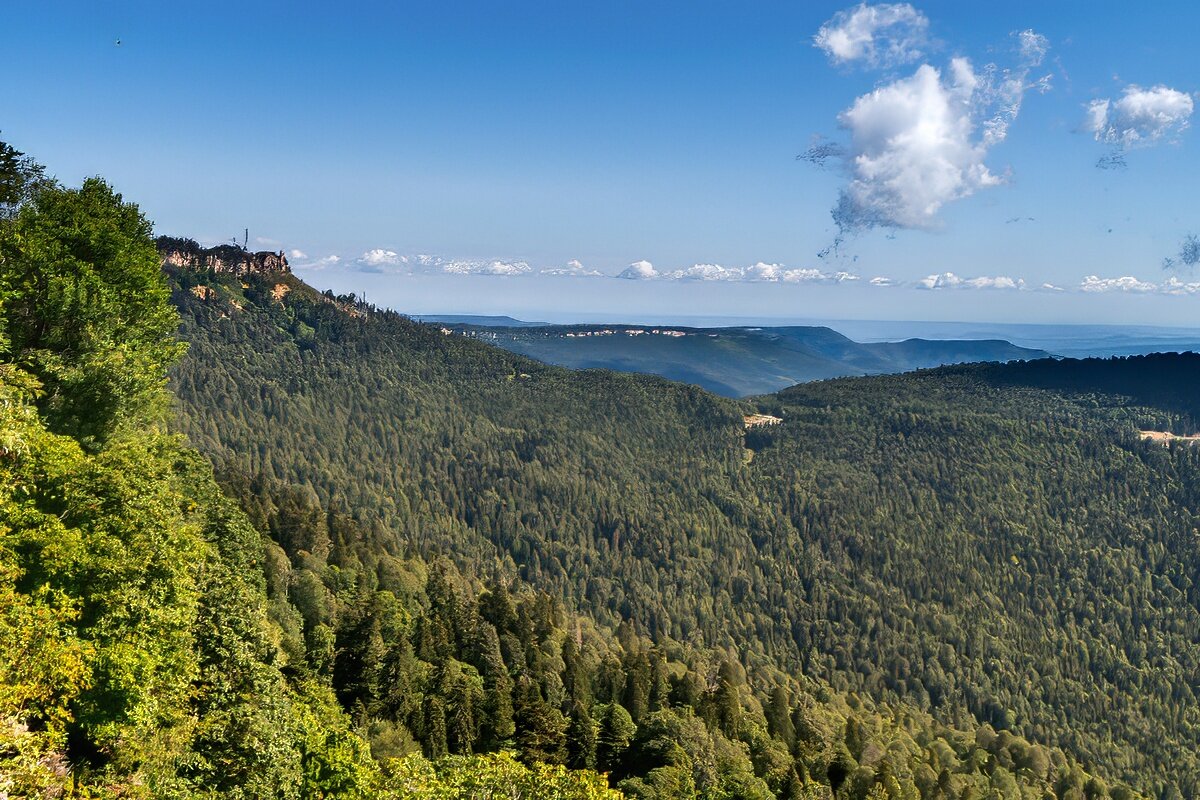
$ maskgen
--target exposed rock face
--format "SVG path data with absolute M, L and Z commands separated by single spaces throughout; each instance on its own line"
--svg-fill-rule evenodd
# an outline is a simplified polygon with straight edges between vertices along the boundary
M 233 245 L 221 245 L 210 248 L 201 247 L 195 240 L 171 237 L 159 237 L 156 242 L 163 265 L 196 270 L 206 270 L 237 275 L 291 273 L 285 253 L 268 251 L 251 252 Z

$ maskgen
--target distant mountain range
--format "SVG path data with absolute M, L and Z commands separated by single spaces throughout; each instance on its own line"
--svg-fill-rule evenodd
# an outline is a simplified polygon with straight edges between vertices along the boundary
M 493 318 L 440 316 L 417 319 L 440 323 L 450 334 L 474 338 L 550 364 L 579 369 L 598 368 L 654 374 L 701 387 L 730 398 L 770 393 L 795 384 L 829 378 L 894 373 L 966 362 L 1030 360 L 1051 356 L 1047 351 L 1020 347 L 1003 340 L 933 340 L 914 338 L 895 342 L 859 343 L 825 326 L 692 328 L 627 325 L 555 325 L 535 323 L 494 324 Z
M 524 321 L 509 316 L 497 315 L 483 315 L 450 314 L 446 315 L 412 315 L 411 318 L 420 322 L 431 322 L 486 327 L 510 327 L 521 328 L 546 326 L 551 323 Z

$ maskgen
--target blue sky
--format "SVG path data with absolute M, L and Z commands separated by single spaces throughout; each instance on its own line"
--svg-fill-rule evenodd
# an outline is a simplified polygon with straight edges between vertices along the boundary
M 372 300 L 414 313 L 483 312 L 566 319 L 588 315 L 705 315 L 1192 324 L 1200 319 L 1200 281 L 1179 256 L 1189 234 L 1199 233 L 1197 133 L 1189 129 L 1200 73 L 1193 37 L 1200 11 L 1186 3 L 925 3 L 858 6 L 842 3 L 258 3 L 10 2 L 5 9 L 7 78 L 0 100 L 0 132 L 69 183 L 100 173 L 142 206 L 160 231 L 215 242 L 250 228 L 251 246 L 297 250 L 296 270 L 318 286 L 367 292 Z M 854 212 L 839 248 L 820 257 L 840 234 L 830 212 L 843 196 Z M 817 137 L 838 148 L 822 167 L 797 159 Z M 1024 30 L 1044 37 L 1043 48 L 1022 48 Z M 984 141 L 988 123 L 1005 122 L 1005 135 Z M 1124 169 L 1099 169 L 1097 161 L 1116 154 Z M 822 28 L 854 36 L 814 41 Z M 1099 122 L 1091 111 L 1110 99 Z

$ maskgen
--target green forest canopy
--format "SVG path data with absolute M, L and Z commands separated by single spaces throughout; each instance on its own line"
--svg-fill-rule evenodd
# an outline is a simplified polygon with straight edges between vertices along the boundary
M 308 287 L 293 277 L 160 272 L 144 217 L 98 178 L 72 190 L 48 182 L 18 153 L 15 201 L 0 226 L 0 791 L 11 795 L 307 797 L 532 797 L 850 798 L 1193 796 L 1195 598 L 1191 587 L 1194 450 L 1141 444 L 1136 427 L 1190 427 L 1192 361 L 1120 362 L 1015 371 L 985 367 L 796 388 L 758 403 L 785 424 L 744 434 L 741 405 L 658 379 L 552 369 Z M 168 370 L 180 424 L 217 470 L 170 432 Z M 1147 373 L 1172 376 L 1172 393 L 1151 392 Z M 171 335 L 179 319 L 187 354 Z

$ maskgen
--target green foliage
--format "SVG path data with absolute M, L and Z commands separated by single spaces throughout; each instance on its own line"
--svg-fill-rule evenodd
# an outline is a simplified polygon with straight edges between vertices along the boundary
M 72 436 L 91 448 L 103 442 L 120 424 L 153 410 L 162 393 L 165 371 L 183 350 L 173 337 L 179 319 L 169 304 L 148 222 L 134 205 L 126 202 L 104 182 L 93 177 L 77 189 L 44 187 L 0 228 L 0 298 L 11 360 L 38 377 L 44 390 L 37 403 L 52 430 Z
M 7 143 L 0 141 L 0 219 L 11 216 L 21 204 L 25 202 L 35 193 L 49 184 L 44 174 L 44 168 L 27 155 L 17 150 Z
M 939 797 L 940 787 L 930 765 L 944 763 L 957 790 L 997 791 L 1003 797 L 1041 796 L 1060 778 L 1059 767 L 1072 765 L 1064 754 L 988 728 L 952 730 L 906 705 L 875 705 L 807 678 L 792 679 L 764 665 L 761 676 L 784 682 L 767 691 L 754 690 L 749 672 L 727 652 L 713 652 L 663 639 L 652 641 L 628 623 L 611 632 L 565 610 L 559 602 L 523 583 L 497 576 L 482 582 L 443 559 L 429 561 L 395 552 L 351 518 L 314 506 L 316 498 L 279 485 L 228 475 L 229 489 L 246 506 L 263 510 L 263 529 L 285 532 L 289 542 L 310 542 L 314 534 L 291 524 L 298 519 L 330 536 L 327 561 L 304 550 L 283 548 L 288 562 L 276 580 L 284 593 L 303 588 L 303 598 L 323 589 L 323 619 L 332 622 L 337 643 L 330 681 L 342 704 L 370 735 L 372 752 L 380 760 L 413 755 L 416 750 L 437 765 L 487 763 L 465 760 L 482 753 L 508 752 L 536 771 L 563 762 L 576 769 L 600 769 L 627 796 L 645 798 L 763 798 L 842 793 L 857 799 L 884 785 L 898 798 Z M 409 759 L 408 784 L 439 785 L 427 760 Z M 325 628 L 326 622 L 312 620 L 310 630 Z M 311 680 L 322 680 L 310 666 Z
M 605 780 L 594 773 L 567 770 L 563 767 L 540 764 L 528 767 L 506 752 L 474 757 L 450 756 L 432 763 L 420 756 L 411 756 L 400 760 L 393 765 L 390 780 L 401 798 L 408 800 L 438 800 L 504 798 L 515 800 L 619 800 L 622 796 L 619 792 L 609 789 Z
M 0 796 L 200 796 L 259 797 L 370 796 L 380 773 L 326 686 L 285 675 L 278 643 L 285 633 L 270 618 L 262 567 L 263 539 L 216 487 L 210 466 L 154 422 L 166 404 L 166 367 L 182 349 L 170 336 L 176 321 L 144 218 L 99 180 L 76 190 L 37 186 L 14 217 L 0 219 L 0 330 L 8 334 L 0 363 Z

